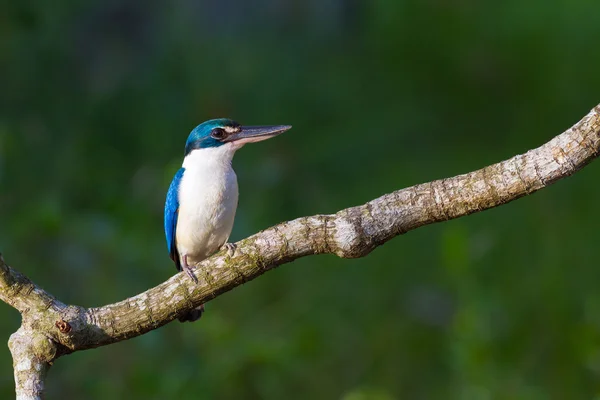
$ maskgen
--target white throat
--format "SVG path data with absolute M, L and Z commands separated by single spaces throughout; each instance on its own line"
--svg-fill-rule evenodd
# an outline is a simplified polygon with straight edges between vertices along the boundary
M 198 149 L 193 150 L 185 156 L 182 167 L 186 169 L 207 168 L 231 168 L 231 162 L 237 148 L 228 143 L 218 147 L 214 147 Z

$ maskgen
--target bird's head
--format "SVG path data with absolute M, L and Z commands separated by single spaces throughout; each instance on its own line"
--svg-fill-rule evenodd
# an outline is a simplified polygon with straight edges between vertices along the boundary
M 230 119 L 220 118 L 222 119 L 215 119 L 204 122 L 192 130 L 187 140 L 185 150 L 185 156 L 196 149 L 213 148 L 223 146 L 230 146 L 234 151 L 240 148 L 245 144 L 265 140 L 280 134 L 292 128 L 288 125 L 256 126 L 243 126 L 236 122 Z

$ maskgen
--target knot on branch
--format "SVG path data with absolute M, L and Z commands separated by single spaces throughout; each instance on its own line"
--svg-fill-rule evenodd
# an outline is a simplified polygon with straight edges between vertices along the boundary
M 71 325 L 66 321 L 62 319 L 56 321 L 55 325 L 59 330 L 62 333 L 69 333 L 72 329 Z
M 335 226 L 335 230 L 332 238 L 335 245 L 333 249 L 336 255 L 342 258 L 357 258 L 365 256 L 372 251 L 374 247 L 372 242 L 363 229 L 361 216 L 351 208 L 344 215 L 340 215 L 334 220 Z

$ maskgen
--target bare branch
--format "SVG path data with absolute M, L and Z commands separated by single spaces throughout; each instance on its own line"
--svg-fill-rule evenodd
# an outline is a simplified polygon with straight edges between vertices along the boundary
M 33 310 L 43 310 L 55 305 L 63 305 L 51 295 L 33 283 L 26 277 L 6 264 L 0 253 L 0 299 L 15 308 L 22 314 L 26 314 Z
M 399 235 L 424 225 L 456 218 L 503 204 L 532 193 L 575 172 L 597 157 L 600 147 L 600 105 L 571 128 L 542 146 L 526 153 L 470 173 L 414 186 L 385 195 L 363 205 L 342 210 L 335 214 L 306 217 L 282 223 L 238 242 L 234 256 L 221 252 L 197 265 L 194 271 L 200 281 L 196 285 L 184 274 L 177 274 L 165 282 L 134 297 L 102 307 L 86 309 L 76 306 L 66 306 L 0 260 L 0 298 L 20 311 L 23 316 L 23 326 L 11 337 L 10 346 L 14 357 L 17 389 L 25 393 L 33 393 L 40 388 L 46 370 L 54 358 L 71 352 L 106 345 L 140 335 L 157 328 L 213 298 L 278 266 L 307 255 L 330 253 L 346 258 L 363 257 L 378 246 Z M 31 369 L 25 360 L 31 360 Z
M 44 386 L 44 382 L 48 368 L 56 356 L 56 348 L 55 344 L 41 333 L 37 331 L 32 331 L 22 327 L 12 335 L 9 341 L 9 346 L 13 359 L 16 395 L 17 400 L 34 400 L 43 399 Z

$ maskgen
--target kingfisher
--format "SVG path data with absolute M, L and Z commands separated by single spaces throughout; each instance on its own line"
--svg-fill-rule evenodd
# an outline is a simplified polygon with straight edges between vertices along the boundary
M 176 172 L 167 193 L 164 211 L 164 227 L 168 251 L 177 269 L 186 273 L 195 283 L 199 282 L 190 267 L 225 247 L 230 253 L 235 249 L 233 245 L 227 242 L 231 232 L 238 203 L 238 189 L 237 178 L 231 164 L 234 153 L 246 144 L 262 141 L 278 135 L 290 129 L 290 125 L 252 126 L 243 126 L 231 119 L 221 118 L 203 122 L 192 130 L 187 139 L 182 167 Z M 200 318 L 204 309 L 203 305 L 178 318 L 182 322 L 188 321 L 192 322 Z

